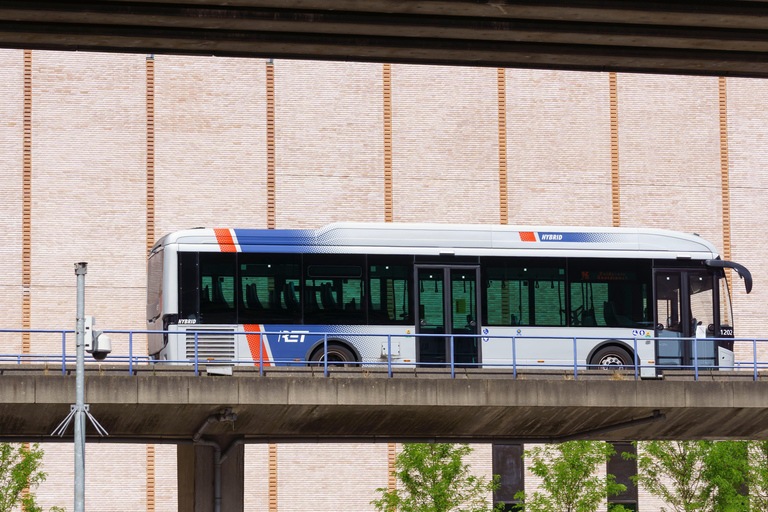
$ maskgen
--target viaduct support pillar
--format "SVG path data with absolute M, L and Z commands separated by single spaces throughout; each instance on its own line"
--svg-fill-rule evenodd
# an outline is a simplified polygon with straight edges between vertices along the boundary
M 207 436 L 206 440 L 201 442 L 208 444 L 177 445 L 178 508 L 178 512 L 244 512 L 244 444 L 238 444 L 235 436 Z M 220 511 L 216 506 L 216 488 L 217 456 L 224 459 L 220 463 L 219 485 L 220 491 Z M 214 444 L 218 445 L 219 449 Z

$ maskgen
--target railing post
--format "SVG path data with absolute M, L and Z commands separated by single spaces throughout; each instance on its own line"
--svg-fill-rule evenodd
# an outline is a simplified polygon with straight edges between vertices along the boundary
M 199 376 L 198 360 L 199 362 L 198 351 L 198 336 L 199 332 L 195 331 L 194 344 L 194 349 L 195 359 L 194 364 L 195 372 L 195 376 Z
M 392 375 L 392 353 L 391 338 L 391 334 L 388 334 L 388 341 L 387 339 L 388 349 L 387 351 L 388 355 L 388 375 L 391 379 Z
M 129 332 L 129 374 L 133 376 L 133 354 L 132 347 L 133 335 L 133 331 Z
M 512 348 L 513 362 L 512 360 L 513 366 L 513 379 L 516 379 L 516 337 L 512 336 Z
M 753 348 L 754 368 L 754 380 L 756 381 L 758 380 L 757 367 L 757 358 L 756 343 L 756 339 L 753 339 Z
M 455 378 L 455 366 L 454 345 L 454 337 L 452 334 L 450 337 L 450 355 L 451 379 Z
M 327 333 L 325 333 L 324 336 L 324 342 L 323 340 L 324 346 L 324 376 L 328 378 L 328 354 L 327 337 Z
M 577 351 L 577 341 L 575 337 L 573 339 L 573 343 L 574 351 L 573 349 L 574 361 L 574 380 L 577 380 L 578 372 Z
M 66 375 L 66 331 L 62 331 L 62 375 Z
M 259 337 L 259 376 L 263 376 L 263 364 L 264 338 L 266 335 L 266 333 L 262 333 Z
M 637 337 L 633 338 L 634 346 L 634 366 L 635 380 L 638 380 L 638 364 L 637 343 Z
M 698 381 L 698 360 L 697 347 L 698 343 L 697 342 L 697 338 L 693 338 L 692 342 L 693 344 L 694 367 L 695 375 L 695 381 Z

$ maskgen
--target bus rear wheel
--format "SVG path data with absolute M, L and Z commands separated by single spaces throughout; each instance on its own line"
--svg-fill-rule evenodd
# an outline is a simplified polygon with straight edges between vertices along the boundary
M 590 364 L 596 365 L 598 369 L 608 370 L 611 369 L 627 369 L 632 367 L 633 363 L 631 355 L 625 350 L 621 348 L 613 346 L 608 346 L 602 348 L 595 353 Z
M 355 364 L 356 360 L 354 354 L 350 349 L 343 345 L 329 343 L 327 347 L 329 367 L 343 367 L 358 366 Z M 322 362 L 325 360 L 325 356 L 323 346 L 321 346 L 316 350 L 314 351 L 310 357 L 310 361 Z M 346 364 L 339 364 L 341 363 L 348 363 Z

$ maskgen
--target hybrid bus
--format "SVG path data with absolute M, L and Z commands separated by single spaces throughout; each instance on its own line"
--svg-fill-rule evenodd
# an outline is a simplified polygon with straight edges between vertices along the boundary
M 600 367 L 627 367 L 640 363 L 643 376 L 654 376 L 658 367 L 685 367 L 696 363 L 702 367 L 733 367 L 733 320 L 727 276 L 733 268 L 743 279 L 748 294 L 753 281 L 746 267 L 720 259 L 715 246 L 697 235 L 657 229 L 542 227 L 376 223 L 336 223 L 314 230 L 192 229 L 171 233 L 155 243 L 148 260 L 147 329 L 167 332 L 148 335 L 151 358 L 176 363 L 197 358 L 217 363 L 270 365 L 323 360 L 359 364 L 391 361 L 404 365 L 438 365 L 451 363 L 472 366 L 512 365 L 547 368 L 576 364 Z

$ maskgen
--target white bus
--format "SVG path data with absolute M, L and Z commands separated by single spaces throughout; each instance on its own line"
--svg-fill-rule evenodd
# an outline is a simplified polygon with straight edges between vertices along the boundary
M 386 362 L 390 350 L 392 362 L 408 365 L 460 364 L 470 366 L 512 365 L 513 351 L 516 367 L 556 367 L 576 364 L 600 367 L 642 365 L 642 376 L 656 375 L 656 368 L 692 366 L 695 351 L 699 367 L 733 367 L 733 322 L 725 269 L 736 269 L 750 292 L 753 280 L 744 266 L 721 260 L 714 245 L 696 235 L 653 229 L 543 227 L 375 223 L 335 223 L 316 230 L 190 229 L 169 234 L 156 243 L 148 259 L 147 329 L 170 332 L 149 335 L 149 355 L 156 360 L 180 362 L 194 359 L 196 336 L 199 361 L 275 365 L 324 360 L 324 337 L 329 361 L 364 363 Z

